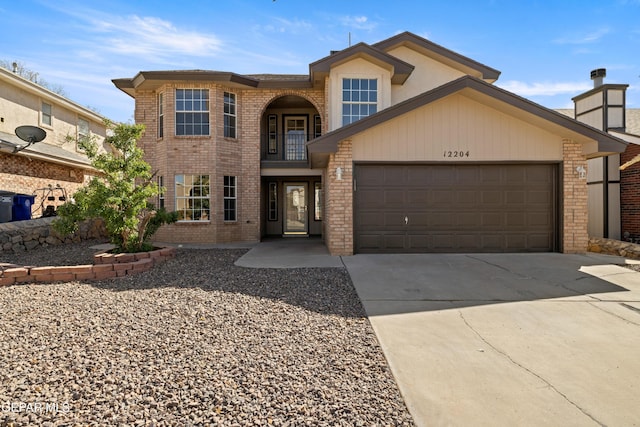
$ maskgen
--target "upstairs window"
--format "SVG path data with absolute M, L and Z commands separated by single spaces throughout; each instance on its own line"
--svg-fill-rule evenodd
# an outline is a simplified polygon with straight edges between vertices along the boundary
M 343 78 L 342 101 L 342 126 L 347 125 L 377 112 L 377 105 L 378 99 L 377 95 L 378 91 L 376 79 L 357 79 Z
M 90 138 L 90 126 L 88 121 L 82 118 L 78 118 L 77 133 L 77 145 L 76 149 L 81 152 L 84 152 L 84 150 L 80 144 L 80 143 L 85 142 Z
M 159 138 L 163 138 L 164 120 L 164 104 L 163 100 L 164 98 L 163 93 L 159 93 L 161 94 L 158 94 L 158 133 L 157 137 Z
M 209 89 L 176 89 L 176 135 L 181 136 L 186 135 L 190 136 L 194 135 L 203 136 L 207 136 L 210 134 L 209 113 Z
M 231 138 L 236 138 L 237 136 L 236 129 L 237 125 L 236 106 L 236 95 L 228 92 L 224 92 L 224 137 Z
M 41 120 L 43 125 L 52 126 L 52 105 L 44 102 L 42 104 L 42 112 L 41 110 L 42 115 Z

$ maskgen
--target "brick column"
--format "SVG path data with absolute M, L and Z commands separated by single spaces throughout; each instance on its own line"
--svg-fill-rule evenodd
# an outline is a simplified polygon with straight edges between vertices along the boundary
M 330 254 L 336 256 L 353 254 L 353 182 L 352 145 L 351 141 L 342 141 L 336 154 L 330 154 L 326 175 L 325 195 L 326 211 L 326 244 Z M 342 180 L 337 180 L 336 170 L 339 166 L 342 170 Z
M 586 178 L 580 178 L 579 174 L 576 169 L 580 166 L 587 168 L 587 162 L 585 157 L 582 153 L 582 145 L 571 140 L 564 139 L 563 142 L 563 198 L 564 202 L 562 207 L 563 211 L 562 230 L 562 253 L 582 253 L 586 252 L 588 243 L 588 230 L 587 183 Z

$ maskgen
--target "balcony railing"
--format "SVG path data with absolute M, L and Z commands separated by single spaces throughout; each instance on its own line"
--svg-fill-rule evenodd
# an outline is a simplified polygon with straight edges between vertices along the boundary
M 293 131 L 286 134 L 263 134 L 261 137 L 261 160 L 276 161 L 307 161 L 306 143 L 315 137 L 300 131 Z

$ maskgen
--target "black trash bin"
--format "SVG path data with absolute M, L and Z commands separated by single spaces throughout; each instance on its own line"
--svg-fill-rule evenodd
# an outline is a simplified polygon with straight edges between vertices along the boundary
M 0 190 L 0 223 L 9 222 L 12 220 L 13 198 L 15 192 L 6 191 Z
M 35 196 L 31 195 L 23 194 L 15 194 L 13 197 L 12 221 L 31 220 L 31 208 L 35 200 Z

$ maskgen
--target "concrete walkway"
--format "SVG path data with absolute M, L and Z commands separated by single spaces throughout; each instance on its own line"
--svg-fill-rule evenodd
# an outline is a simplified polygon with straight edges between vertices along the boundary
M 623 258 L 597 255 L 530 254 L 360 255 L 332 258 L 320 240 L 280 240 L 259 243 L 235 264 L 247 267 L 280 268 L 346 266 L 409 409 L 418 426 L 599 426 L 640 426 L 640 273 L 615 265 L 625 263 Z
M 340 257 L 330 255 L 328 250 L 320 238 L 293 238 L 280 238 L 265 240 L 256 245 L 247 253 L 235 262 L 236 265 L 244 267 L 257 268 L 289 268 L 312 267 L 344 267 Z

